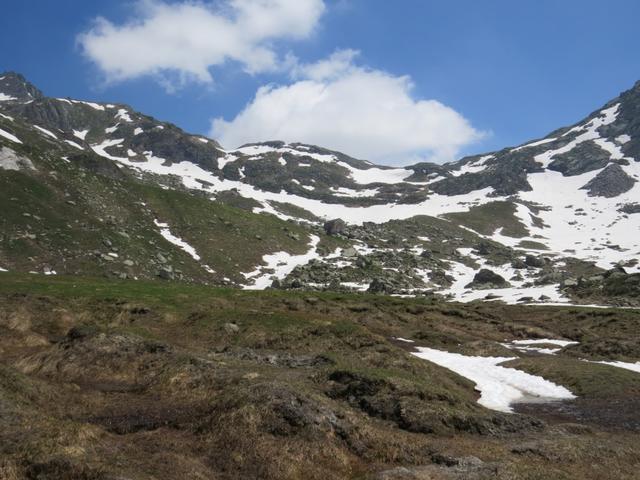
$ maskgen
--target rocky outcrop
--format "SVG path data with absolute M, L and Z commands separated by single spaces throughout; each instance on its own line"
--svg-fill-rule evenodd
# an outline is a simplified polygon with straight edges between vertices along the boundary
M 549 165 L 547 169 L 560 172 L 565 176 L 572 176 L 603 168 L 607 165 L 610 159 L 610 154 L 604 150 L 591 140 L 578 144 L 578 145 L 568 152 L 555 155 L 553 160 Z
M 636 180 L 631 177 L 617 164 L 610 164 L 590 181 L 580 189 L 588 191 L 589 196 L 596 196 L 612 198 L 627 192 L 635 185 Z

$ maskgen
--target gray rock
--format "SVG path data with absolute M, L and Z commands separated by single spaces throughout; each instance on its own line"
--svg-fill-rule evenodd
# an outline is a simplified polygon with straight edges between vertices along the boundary
M 341 219 L 335 219 L 326 222 L 323 227 L 327 235 L 331 235 L 331 236 L 340 234 L 344 233 L 346 227 L 346 223 Z
M 482 269 L 476 273 L 472 282 L 464 287 L 467 288 L 488 289 L 491 288 L 503 288 L 511 286 L 503 277 L 492 271 L 488 269 Z
M 347 248 L 342 251 L 342 255 L 343 257 L 352 258 L 357 256 L 358 254 L 357 250 L 355 248 L 351 247 Z
M 239 333 L 240 329 L 240 328 L 237 324 L 233 323 L 225 323 L 223 327 L 226 333 L 231 334 L 235 334 Z
M 389 285 L 383 280 L 376 277 L 370 284 L 368 288 L 367 292 L 372 293 L 389 293 L 390 289 Z
M 158 273 L 158 277 L 164 280 L 173 280 L 175 279 L 175 275 L 172 268 L 169 266 L 160 269 Z
M 632 189 L 636 182 L 636 180 L 628 175 L 619 164 L 610 164 L 590 181 L 580 189 L 587 190 L 589 196 L 599 196 L 607 198 L 612 198 L 622 194 Z
M 543 258 L 534 256 L 535 255 L 527 255 L 525 258 L 525 262 L 526 266 L 537 268 L 541 268 L 545 266 L 546 264 L 545 260 Z

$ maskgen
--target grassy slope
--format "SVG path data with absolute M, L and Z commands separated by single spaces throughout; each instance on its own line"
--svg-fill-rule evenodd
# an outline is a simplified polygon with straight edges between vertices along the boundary
M 272 216 L 257 214 L 181 190 L 168 190 L 120 173 L 110 161 L 88 155 L 107 174 L 99 174 L 80 166 L 75 162 L 67 163 L 61 160 L 62 155 L 71 153 L 56 148 L 49 142 L 26 129 L 12 129 L 30 142 L 28 147 L 0 141 L 20 154 L 31 158 L 38 170 L 17 172 L 0 170 L 0 266 L 12 270 L 41 272 L 45 265 L 61 273 L 97 275 L 126 273 L 130 277 L 153 278 L 161 265 L 157 263 L 157 254 L 162 253 L 174 268 L 182 271 L 185 279 L 203 282 L 220 282 L 226 277 L 234 281 L 244 281 L 240 273 L 251 271 L 261 263 L 263 254 L 284 250 L 299 254 L 308 251 L 309 234 L 305 229 Z M 156 218 L 169 224 L 172 232 L 196 248 L 203 261 L 218 273 L 212 276 L 188 255 L 162 238 L 153 222 Z M 105 254 L 110 251 L 104 244 L 105 239 L 112 242 L 118 253 L 118 260 L 99 258 L 94 252 Z M 134 261 L 134 266 L 123 266 L 126 259 Z

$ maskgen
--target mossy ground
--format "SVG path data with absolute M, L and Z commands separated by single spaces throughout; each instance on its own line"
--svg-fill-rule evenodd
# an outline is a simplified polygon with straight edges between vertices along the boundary
M 392 339 L 397 336 L 415 339 L 417 345 L 489 355 L 505 340 L 548 336 L 575 339 L 587 346 L 606 337 L 611 343 L 637 339 L 639 314 L 633 311 L 566 308 L 443 304 L 427 298 L 405 299 L 383 296 L 329 293 L 251 292 L 177 283 L 120 281 L 74 277 L 48 277 L 2 273 L 0 279 L 0 474 L 7 478 L 111 479 L 116 478 L 278 478 L 370 478 L 378 472 L 402 467 L 431 476 L 414 478 L 576 478 L 632 479 L 640 456 L 634 433 L 593 419 L 544 415 L 547 425 L 530 416 L 501 414 L 478 407 L 472 383 L 444 369 L 411 356 L 408 345 Z M 521 354 L 518 366 L 561 383 L 585 399 L 632 400 L 639 389 L 638 375 L 580 361 L 569 351 L 554 357 Z M 458 459 L 472 455 L 482 460 L 481 466 L 465 470 Z

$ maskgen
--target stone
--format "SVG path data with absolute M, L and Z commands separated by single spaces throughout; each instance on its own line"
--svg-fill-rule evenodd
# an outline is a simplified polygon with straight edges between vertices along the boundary
M 338 235 L 344 233 L 346 227 L 346 223 L 341 219 L 335 219 L 325 222 L 323 227 L 326 234 L 331 236 Z
M 357 250 L 355 248 L 351 247 L 347 248 L 342 251 L 342 255 L 343 257 L 352 258 L 357 256 L 358 254 Z
M 240 329 L 240 328 L 237 324 L 228 322 L 230 323 L 225 323 L 223 327 L 226 333 L 231 334 L 235 334 L 239 333 Z
M 387 283 L 382 280 L 378 278 L 375 278 L 370 284 L 367 290 L 367 292 L 372 293 L 388 293 L 390 289 Z
M 476 273 L 472 282 L 465 287 L 468 288 L 477 288 L 481 289 L 485 288 L 504 288 L 510 286 L 510 285 L 503 277 L 496 273 L 488 269 L 482 269 Z
M 175 277 L 174 273 L 171 267 L 167 266 L 160 269 L 158 273 L 158 277 L 164 280 L 173 280 Z
M 527 255 L 525 258 L 525 262 L 526 266 L 537 268 L 541 268 L 545 266 L 546 264 L 545 260 L 543 258 L 534 256 L 535 255 Z
M 517 269 L 526 269 L 527 267 L 527 263 L 523 260 L 519 258 L 515 259 L 514 259 L 511 264 L 512 268 Z

